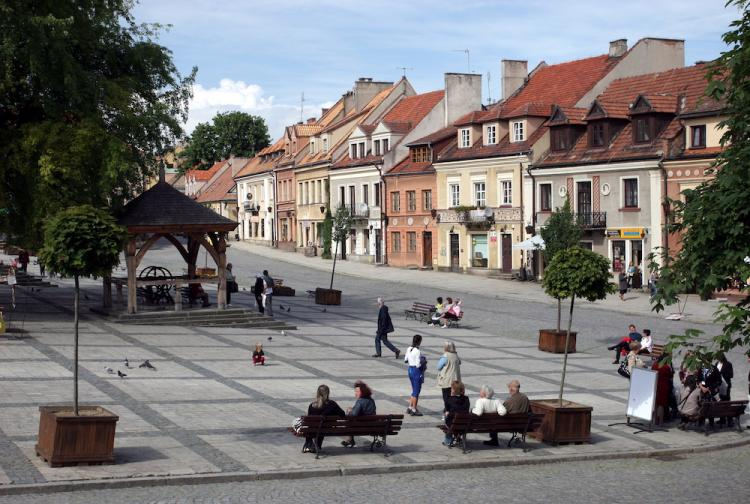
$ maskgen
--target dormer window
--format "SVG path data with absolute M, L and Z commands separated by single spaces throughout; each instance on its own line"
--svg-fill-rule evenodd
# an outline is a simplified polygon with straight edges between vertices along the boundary
M 635 119 L 634 120 L 634 131 L 635 137 L 634 141 L 637 143 L 644 143 L 652 141 L 652 130 L 653 118 L 647 117 L 640 117 Z
M 690 126 L 690 148 L 694 149 L 706 147 L 706 125 L 699 125 L 695 126 Z
M 431 149 L 426 146 L 421 146 L 419 147 L 412 148 L 411 153 L 411 158 L 412 162 L 427 162 L 431 161 Z
M 468 128 L 464 128 L 460 130 L 460 147 L 462 148 L 466 148 L 470 147 L 471 143 L 470 142 L 470 131 Z
M 568 127 L 551 127 L 551 151 L 567 151 L 572 145 L 571 136 L 572 138 L 572 130 Z
M 605 122 L 594 122 L 589 124 L 589 147 L 599 147 L 604 146 L 607 140 L 607 128 Z
M 489 145 L 495 144 L 497 143 L 496 132 L 496 125 L 488 125 L 486 128 L 486 144 Z
M 525 136 L 524 123 L 523 121 L 512 121 L 512 134 L 513 142 L 520 142 L 525 140 Z
M 312 139 L 310 141 L 310 148 L 309 153 L 311 154 L 315 154 L 315 141 L 316 140 Z
M 381 141 L 379 140 L 374 140 L 373 145 L 374 155 L 378 156 L 381 155 Z
M 327 137 L 323 137 L 322 142 L 322 151 L 325 153 L 329 152 L 328 151 L 328 139 Z
M 387 153 L 389 150 L 389 139 L 382 139 L 382 150 L 383 154 Z
M 357 157 L 357 144 L 353 144 L 350 144 L 350 158 L 352 159 L 356 159 Z
M 358 153 L 360 158 L 366 157 L 365 156 L 365 142 L 360 142 L 358 145 Z

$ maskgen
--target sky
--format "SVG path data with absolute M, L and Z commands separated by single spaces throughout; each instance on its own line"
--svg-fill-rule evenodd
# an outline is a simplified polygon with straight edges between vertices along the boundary
M 726 48 L 720 37 L 739 14 L 735 7 L 724 8 L 725 0 L 562 0 L 487 0 L 272 0 L 140 0 L 133 10 L 136 21 L 169 25 L 157 41 L 171 50 L 178 69 L 185 76 L 193 66 L 199 67 L 186 132 L 190 132 L 198 122 L 208 122 L 218 112 L 238 110 L 261 116 L 266 120 L 272 140 L 280 137 L 286 125 L 320 115 L 320 109 L 334 103 L 361 76 L 383 81 L 396 81 L 405 73 L 418 93 L 442 89 L 444 72 L 471 72 L 483 74 L 483 102 L 500 98 L 500 63 L 502 59 L 527 59 L 529 71 L 542 61 L 552 64 L 607 53 L 609 41 L 626 37 L 629 47 L 644 36 L 685 39 L 685 65 L 715 58 Z M 302 115 L 300 109 L 302 92 L 304 96 Z

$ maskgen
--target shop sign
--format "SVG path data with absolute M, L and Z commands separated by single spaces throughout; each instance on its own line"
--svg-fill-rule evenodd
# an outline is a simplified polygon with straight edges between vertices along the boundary
M 621 228 L 619 229 L 607 229 L 605 232 L 605 236 L 609 238 L 632 239 L 641 239 L 646 235 L 645 228 Z

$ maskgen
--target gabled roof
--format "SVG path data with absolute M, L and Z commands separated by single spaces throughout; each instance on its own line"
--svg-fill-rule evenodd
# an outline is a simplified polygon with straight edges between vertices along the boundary
M 118 219 L 119 224 L 125 226 L 130 233 L 154 232 L 221 231 L 227 232 L 236 228 L 237 223 L 220 215 L 192 199 L 163 181 L 159 181 L 156 185 L 129 202 L 122 210 Z
M 306 123 L 300 124 L 298 123 L 293 126 L 295 133 L 296 137 L 306 137 L 313 136 L 319 133 L 323 128 L 321 125 L 314 123 Z
M 237 179 L 244 177 L 253 173 L 261 162 L 261 157 L 258 155 L 251 159 L 241 170 L 237 172 L 234 178 Z
M 395 176 L 404 175 L 423 174 L 434 173 L 435 171 L 431 161 L 419 162 L 414 162 L 411 160 L 411 156 L 407 156 L 407 157 L 387 172 L 384 176 Z
M 477 111 L 473 111 L 461 117 L 453 123 L 456 126 L 466 126 L 472 124 L 477 124 L 481 122 L 485 117 L 485 110 L 481 110 Z
M 230 170 L 226 170 L 220 174 L 212 184 L 207 187 L 204 186 L 197 198 L 198 203 L 205 203 L 229 200 L 236 200 L 236 194 L 233 193 L 233 190 L 236 186 Z
M 209 169 L 205 170 L 200 170 L 196 169 L 186 170 L 185 177 L 193 178 L 197 181 L 207 181 L 220 169 L 227 163 L 227 160 L 223 160 L 219 161 L 216 161 Z
M 548 126 L 573 124 L 574 125 L 585 125 L 585 118 L 587 114 L 587 110 L 583 108 L 555 106 L 549 121 L 545 124 Z
M 607 118 L 622 119 L 628 119 L 630 110 L 627 103 L 609 100 L 600 97 L 594 100 L 594 101 L 589 108 L 585 120 L 590 120 Z
M 284 150 L 284 141 L 283 137 L 278 140 L 265 148 L 258 152 L 257 156 L 261 156 Z
M 629 113 L 632 114 L 656 112 L 654 113 L 667 113 L 676 114 L 678 105 L 678 97 L 673 95 L 640 94 L 631 105 Z
M 545 132 L 544 128 L 540 127 L 535 130 L 525 141 L 519 142 L 510 142 L 507 134 L 496 144 L 484 145 L 482 136 L 469 148 L 458 148 L 455 141 L 442 154 L 438 156 L 437 161 L 456 161 L 483 158 L 505 156 L 523 153 L 531 150 L 531 147 Z
M 406 146 L 430 145 L 441 141 L 450 138 L 455 138 L 457 130 L 456 126 L 448 126 L 437 131 L 431 134 L 411 142 Z
M 552 105 L 546 103 L 530 102 L 521 105 L 509 111 L 502 114 L 502 118 L 507 119 L 530 116 L 543 117 L 548 117 L 550 114 L 552 109 Z

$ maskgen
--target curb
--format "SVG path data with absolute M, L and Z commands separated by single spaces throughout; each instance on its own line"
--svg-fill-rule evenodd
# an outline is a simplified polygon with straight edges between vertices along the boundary
M 710 452 L 750 445 L 750 438 L 709 446 L 621 452 L 617 454 L 602 453 L 598 454 L 578 454 L 562 456 L 544 456 L 537 458 L 488 461 L 459 461 L 428 463 L 395 464 L 387 466 L 359 466 L 352 468 L 309 469 L 219 473 L 215 474 L 198 474 L 186 476 L 144 477 L 74 481 L 0 486 L 0 496 L 35 494 L 49 494 L 65 492 L 164 486 L 234 483 L 257 481 L 290 480 L 327 477 L 383 474 L 440 470 L 527 466 L 584 461 L 618 459 L 642 459 Z

